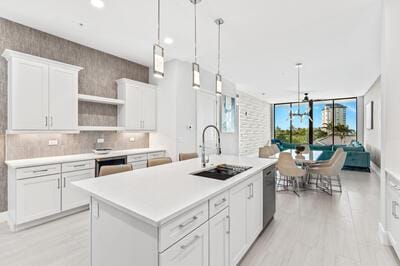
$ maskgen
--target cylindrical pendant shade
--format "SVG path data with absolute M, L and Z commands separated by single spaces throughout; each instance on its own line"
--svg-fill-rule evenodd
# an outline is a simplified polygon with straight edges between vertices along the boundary
M 164 49 L 160 46 L 156 44 L 154 44 L 153 49 L 153 75 L 158 78 L 163 78 L 164 76 Z
M 192 85 L 194 89 L 200 89 L 200 68 L 198 64 L 197 63 L 193 63 L 192 66 Z

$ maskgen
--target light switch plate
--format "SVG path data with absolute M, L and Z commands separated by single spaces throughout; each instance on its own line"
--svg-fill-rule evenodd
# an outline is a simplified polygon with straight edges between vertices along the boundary
M 49 146 L 54 146 L 58 145 L 58 140 L 56 139 L 52 140 L 49 140 L 48 143 Z
M 99 138 L 98 140 L 97 138 L 97 143 L 104 143 L 104 138 Z
M 129 142 L 134 142 L 135 140 L 135 138 L 134 137 L 130 137 L 129 140 Z

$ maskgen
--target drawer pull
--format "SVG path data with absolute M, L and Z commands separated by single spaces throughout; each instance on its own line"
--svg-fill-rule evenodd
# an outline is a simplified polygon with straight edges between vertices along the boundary
M 229 234 L 230 234 L 230 225 L 231 227 L 230 222 L 230 216 L 228 216 L 230 215 L 226 216 L 227 221 L 228 225 L 227 224 L 227 229 L 226 233 Z
M 85 164 L 81 164 L 79 165 L 74 165 L 75 169 L 77 167 L 83 167 L 87 165 Z
M 226 202 L 226 198 L 224 198 L 218 202 L 214 204 L 214 207 L 217 207 Z
M 181 249 L 185 250 L 186 249 L 192 245 L 196 242 L 197 242 L 197 241 L 200 237 L 201 236 L 197 235 L 193 238 L 194 239 L 185 245 L 183 245 L 182 244 Z
M 182 224 L 179 225 L 179 228 L 182 229 L 189 225 L 198 219 L 198 218 L 197 216 L 193 216 L 192 218 Z
M 48 171 L 48 169 L 44 169 L 42 170 L 34 170 L 33 173 L 37 173 L 46 172 Z

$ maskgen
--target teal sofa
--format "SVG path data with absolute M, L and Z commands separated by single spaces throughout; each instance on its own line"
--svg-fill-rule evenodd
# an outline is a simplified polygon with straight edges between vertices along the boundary
M 366 151 L 363 145 L 357 141 L 353 141 L 350 145 L 319 145 L 311 144 L 310 147 L 311 150 L 315 150 L 322 151 L 322 153 L 317 160 L 320 161 L 329 160 L 335 152 L 337 148 L 343 148 L 347 154 L 345 163 L 343 169 L 346 170 L 363 171 L 370 172 L 370 153 Z M 272 139 L 271 144 L 277 144 L 281 151 L 291 149 L 295 149 L 298 144 L 286 143 L 281 141 L 277 139 Z

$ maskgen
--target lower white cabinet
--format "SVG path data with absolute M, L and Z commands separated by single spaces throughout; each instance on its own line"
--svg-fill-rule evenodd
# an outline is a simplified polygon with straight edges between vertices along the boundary
M 391 181 L 389 181 L 387 188 L 387 227 L 388 233 L 391 243 L 397 254 L 400 254 L 400 184 L 397 184 Z
M 82 191 L 75 187 L 70 183 L 73 182 L 83 180 L 95 177 L 95 169 L 89 169 L 87 170 L 83 170 L 74 172 L 64 173 L 62 175 L 62 211 L 70 210 L 71 209 L 88 204 L 89 204 L 89 196 Z
M 208 223 L 204 223 L 204 224 L 185 237 L 167 250 L 160 254 L 159 259 L 159 266 L 209 266 L 209 252 Z
M 210 262 L 209 266 L 229 266 L 229 241 L 230 237 L 229 236 L 230 232 L 229 226 L 230 228 L 229 222 L 230 224 L 229 215 L 229 208 L 225 208 L 225 209 L 209 220 L 209 252 Z
M 16 223 L 22 223 L 45 217 L 60 212 L 61 208 L 61 186 L 60 182 L 61 178 L 60 174 L 17 180 L 16 185 L 17 192 L 16 207 Z
M 230 265 L 236 265 L 241 259 L 258 235 L 262 230 L 262 172 L 253 177 L 230 190 L 230 242 Z
M 65 215 L 72 212 L 81 210 L 89 204 L 89 196 L 79 189 L 70 183 L 95 177 L 94 161 L 79 161 L 70 163 L 45 165 L 22 168 L 10 168 L 8 174 L 8 204 L 9 224 L 12 230 L 15 231 L 33 226 Z

